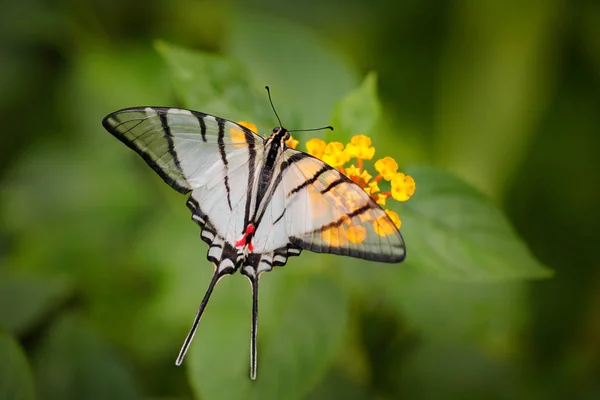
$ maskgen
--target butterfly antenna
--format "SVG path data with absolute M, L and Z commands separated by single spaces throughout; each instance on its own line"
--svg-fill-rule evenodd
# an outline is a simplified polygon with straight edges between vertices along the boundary
M 272 100 L 269 86 L 265 86 L 265 88 L 267 91 L 270 103 L 275 114 L 277 119 L 278 119 L 279 125 L 280 127 L 284 127 L 283 126 L 279 117 L 276 111 L 273 103 Z
M 302 129 L 292 130 L 288 130 L 288 132 L 306 132 L 323 130 L 328 129 L 332 131 L 335 129 L 331 126 L 325 126 L 325 127 L 309 129 Z
M 186 337 L 182 347 L 177 358 L 176 363 L 177 367 L 181 365 L 188 349 L 192 341 L 197 329 L 198 325 L 214 288 L 220 278 L 227 274 L 231 274 L 230 269 L 220 270 L 216 268 L 208 288 L 195 316 L 191 329 Z
M 325 127 L 310 129 L 286 130 L 288 131 L 286 132 L 306 132 L 323 130 L 328 129 L 332 131 L 335 129 L 331 126 L 325 126 Z M 278 120 L 279 124 L 280 127 L 284 127 L 277 113 L 273 103 L 272 100 L 269 86 L 264 86 L 267 91 L 269 99 L 272 109 L 274 112 Z
M 259 276 L 257 275 L 253 277 L 248 276 L 251 284 L 252 290 L 252 318 L 250 354 L 250 376 L 252 380 L 256 380 L 257 362 L 257 339 L 258 317 L 258 286 Z

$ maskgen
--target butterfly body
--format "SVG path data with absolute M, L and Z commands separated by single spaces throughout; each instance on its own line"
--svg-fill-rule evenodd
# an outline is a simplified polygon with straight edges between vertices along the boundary
M 137 107 L 117 111 L 104 118 L 103 125 L 109 132 L 135 151 L 172 187 L 180 193 L 190 193 L 187 202 L 193 219 L 201 228 L 201 237 L 209 246 L 207 257 L 215 266 L 215 272 L 199 308 L 191 330 L 184 343 L 176 363 L 181 364 L 214 287 L 219 279 L 238 270 L 250 280 L 253 295 L 251 357 L 251 378 L 256 377 L 256 341 L 258 310 L 258 282 L 261 274 L 286 264 L 288 257 L 299 255 L 303 249 L 319 252 L 346 255 L 375 261 L 401 262 L 406 253 L 403 239 L 394 224 L 380 207 L 358 186 L 338 171 L 308 154 L 288 148 L 285 143 L 291 135 L 284 127 L 276 127 L 266 140 L 239 124 L 201 112 L 165 107 Z M 359 240 L 348 232 L 352 229 L 360 229 Z

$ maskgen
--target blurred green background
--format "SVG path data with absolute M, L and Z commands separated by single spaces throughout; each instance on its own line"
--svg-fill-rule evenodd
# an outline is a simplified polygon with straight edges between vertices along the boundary
M 90 2 L 27 0 L 3 4 L 0 19 L 0 154 L 0 399 L 154 398 L 260 399 L 533 398 L 600 399 L 600 263 L 590 248 L 600 239 L 600 57 L 600 3 L 596 1 L 536 0 L 526 2 L 342 0 L 320 1 L 94 1 Z M 280 116 L 289 129 L 321 126 L 334 120 L 341 127 L 329 139 L 345 141 L 350 134 L 369 133 L 379 156 L 392 155 L 417 181 L 417 195 L 398 208 L 409 253 L 404 265 L 386 265 L 306 252 L 261 279 L 258 382 L 248 380 L 250 288 L 238 274 L 219 282 L 183 368 L 173 363 L 212 273 L 197 226 L 191 222 L 184 197 L 171 190 L 133 153 L 101 128 L 101 118 L 119 108 L 143 105 L 185 106 L 236 120 L 253 120 L 264 133 L 275 124 L 262 87 L 270 84 Z

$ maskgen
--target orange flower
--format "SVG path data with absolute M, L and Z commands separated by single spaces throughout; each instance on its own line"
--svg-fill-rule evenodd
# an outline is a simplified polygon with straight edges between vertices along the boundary
M 295 139 L 290 135 L 290 137 L 285 143 L 285 144 L 288 148 L 295 149 L 299 143 L 299 141 Z
M 363 186 L 371 180 L 372 176 L 365 170 L 363 170 L 360 175 L 360 179 L 362 180 L 363 184 Z
M 400 173 L 396 173 L 391 181 L 391 193 L 394 199 L 401 201 L 405 201 L 409 199 L 414 193 L 416 188 L 416 184 L 414 180 L 411 176 Z
M 398 165 L 394 159 L 390 157 L 385 157 L 376 161 L 374 166 L 377 171 L 385 180 L 389 181 L 393 178 L 397 171 Z
M 249 129 L 250 130 L 255 133 L 258 134 L 258 130 L 255 124 L 243 121 L 238 121 L 237 124 L 238 124 Z
M 322 160 L 333 167 L 338 167 L 343 165 L 349 160 L 348 156 L 344 152 L 344 145 L 339 142 L 331 142 L 326 145 L 324 153 Z
M 386 204 L 386 200 L 390 196 L 384 193 L 377 193 L 374 197 L 376 201 L 376 203 L 380 205 L 381 206 L 385 206 Z
M 360 177 L 360 173 L 361 173 L 360 169 L 358 168 L 353 164 L 349 167 L 345 168 L 345 175 L 352 180 L 352 181 L 357 182 Z
M 306 142 L 306 145 L 307 153 L 315 157 L 315 158 L 322 159 L 324 154 L 326 145 L 325 141 L 322 140 L 317 138 L 313 138 Z
M 375 148 L 371 146 L 371 140 L 368 136 L 362 135 L 356 135 L 351 138 L 351 142 L 346 145 L 345 152 L 349 158 L 353 158 L 370 160 L 374 156 Z
M 367 194 L 372 195 L 380 191 L 380 189 L 377 182 L 375 181 L 371 182 L 367 185 L 367 186 L 363 188 Z

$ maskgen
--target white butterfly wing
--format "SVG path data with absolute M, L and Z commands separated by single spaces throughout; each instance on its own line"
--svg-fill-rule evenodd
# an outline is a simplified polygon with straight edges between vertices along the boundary
M 246 158 L 247 163 L 252 163 L 257 151 L 263 148 L 264 139 L 244 127 L 230 121 L 199 112 L 175 108 L 155 107 L 140 107 L 124 109 L 113 113 L 104 118 L 103 125 L 108 131 L 142 156 L 147 163 L 171 186 L 182 194 L 204 185 L 222 170 L 235 169 L 228 166 L 230 154 L 236 152 L 239 158 Z M 226 173 L 223 184 L 230 187 Z
M 287 233 L 292 244 L 310 251 L 345 255 L 374 261 L 399 262 L 405 258 L 406 252 L 403 238 L 393 222 L 382 209 L 364 190 L 338 171 L 321 161 L 307 154 L 289 149 L 284 154 L 286 158 L 282 170 L 282 181 L 286 202 Z

